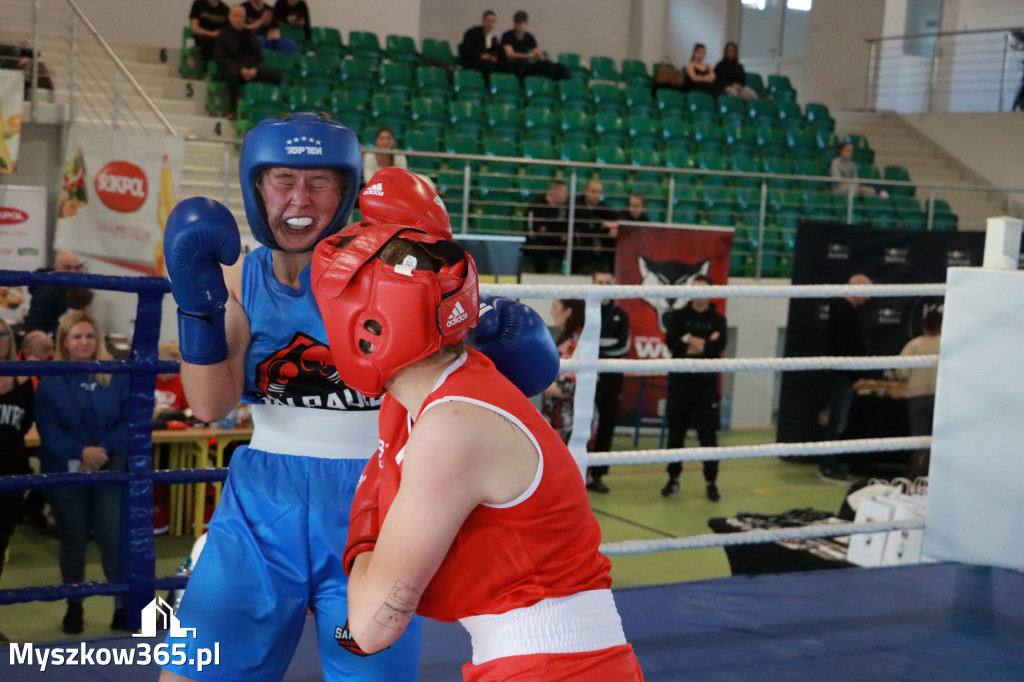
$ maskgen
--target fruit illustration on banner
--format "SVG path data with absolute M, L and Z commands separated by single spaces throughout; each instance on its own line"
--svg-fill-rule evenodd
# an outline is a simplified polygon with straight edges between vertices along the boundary
M 75 215 L 80 206 L 87 204 L 87 194 L 85 178 L 85 169 L 84 152 L 79 146 L 75 159 L 64 162 L 61 194 L 59 203 L 60 217 L 67 218 Z
M 164 154 L 162 164 L 161 179 L 158 197 L 158 221 L 161 231 L 161 240 L 156 243 L 154 250 L 155 268 L 158 276 L 165 276 L 163 250 L 162 235 L 166 227 L 168 217 L 175 204 L 175 196 L 173 176 L 168 164 L 168 156 Z
M 13 173 L 15 170 L 12 158 L 9 150 L 6 144 L 5 140 L 7 136 L 6 126 L 2 108 L 2 102 L 0 102 L 0 173 Z M 20 118 L 18 125 L 20 131 Z

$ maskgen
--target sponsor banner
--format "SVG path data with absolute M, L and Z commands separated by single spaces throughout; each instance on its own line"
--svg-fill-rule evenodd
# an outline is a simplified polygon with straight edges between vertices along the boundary
M 727 284 L 733 237 L 732 228 L 694 227 L 657 227 L 639 224 L 620 223 L 616 246 L 615 272 L 617 284 L 667 285 L 688 284 L 698 274 L 708 275 L 718 284 Z M 630 317 L 631 347 L 627 359 L 670 358 L 671 354 L 665 344 L 663 317 L 670 309 L 681 308 L 689 301 L 685 298 L 666 299 L 662 298 L 643 299 L 632 298 L 616 301 Z M 658 419 L 662 413 L 667 383 L 663 375 L 649 378 L 625 379 L 620 404 L 628 407 L 619 411 L 623 419 L 635 418 L 635 406 L 642 400 L 643 418 Z M 725 301 L 717 298 L 714 302 L 720 312 L 725 313 Z
M 42 187 L 0 185 L 0 270 L 34 271 L 45 266 L 45 240 L 47 219 L 46 210 L 46 189 Z M 11 320 L 20 321 L 28 310 L 29 296 L 26 287 L 12 287 L 0 286 L 0 317 Z
M 879 284 L 944 283 L 948 266 L 981 266 L 985 234 L 981 232 L 929 232 L 871 228 L 821 223 L 804 223 L 797 231 L 792 284 L 845 284 L 853 274 L 863 273 Z M 869 299 L 858 311 L 866 355 L 898 355 L 908 340 L 920 334 L 924 313 L 930 307 L 941 305 L 943 299 L 922 297 L 892 298 Z M 779 442 L 820 441 L 823 437 L 820 417 L 828 401 L 828 374 L 824 372 L 786 372 L 782 374 L 777 436 Z M 785 357 L 824 356 L 831 302 L 826 299 L 792 299 L 789 304 L 785 349 Z M 865 411 L 873 408 L 866 403 L 855 405 L 847 437 L 866 437 L 910 435 L 903 432 L 883 433 L 905 427 L 905 407 L 900 400 L 887 407 L 876 406 L 899 418 L 874 419 Z M 865 378 L 882 378 L 883 371 L 865 372 Z M 866 418 L 856 418 L 859 410 Z
M 184 141 L 179 138 L 73 124 L 69 130 L 64 162 L 55 245 L 55 250 L 69 250 L 124 265 L 142 274 L 163 275 L 162 236 L 168 214 L 174 206 L 184 158 Z
M 25 75 L 21 69 L 0 69 L 0 174 L 16 172 L 21 133 L 21 124 L 24 94 Z

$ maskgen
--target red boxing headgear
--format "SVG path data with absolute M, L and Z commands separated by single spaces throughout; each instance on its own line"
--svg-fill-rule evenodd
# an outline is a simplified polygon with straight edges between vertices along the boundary
M 380 396 L 384 391 L 384 384 L 398 371 L 434 353 L 444 345 L 460 342 L 477 322 L 479 310 L 479 294 L 476 268 L 472 257 L 455 243 L 404 225 L 363 223 L 351 226 L 318 244 L 313 255 L 311 278 L 313 291 L 323 318 L 334 363 L 346 385 L 368 396 Z M 405 239 L 419 243 L 433 257 L 443 264 L 437 273 L 408 264 L 388 265 L 377 258 L 385 245 L 393 239 Z
M 452 239 L 452 232 L 446 207 L 430 183 L 410 171 L 395 167 L 388 167 L 378 170 L 368 181 L 359 198 L 359 205 L 364 222 L 398 224 L 413 227 L 441 239 Z

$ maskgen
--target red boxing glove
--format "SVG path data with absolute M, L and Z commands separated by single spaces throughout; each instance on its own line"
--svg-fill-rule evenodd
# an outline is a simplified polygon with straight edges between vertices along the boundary
M 357 486 L 353 497 L 346 545 L 343 555 L 343 569 L 348 577 L 353 563 L 358 554 L 373 550 L 380 531 L 380 522 L 378 492 L 380 485 L 380 459 L 375 454 L 368 462 Z
M 426 181 L 410 171 L 395 167 L 387 167 L 376 172 L 370 179 L 359 198 L 359 206 L 365 222 L 373 224 L 386 223 L 412 226 L 423 230 L 433 236 L 449 240 L 453 237 L 449 216 L 442 200 Z

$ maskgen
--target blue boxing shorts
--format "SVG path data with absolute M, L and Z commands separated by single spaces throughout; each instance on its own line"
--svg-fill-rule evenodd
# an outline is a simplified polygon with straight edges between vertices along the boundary
M 406 681 L 418 678 L 422 622 L 417 616 L 394 646 L 371 656 L 361 656 L 346 649 L 340 639 L 347 620 L 347 581 L 341 562 L 346 540 L 352 495 L 367 460 L 331 459 L 276 454 L 244 446 L 234 453 L 221 501 L 211 521 L 207 541 L 186 588 L 177 616 L 183 628 L 195 628 L 195 637 L 166 638 L 167 645 L 184 645 L 185 660 L 198 661 L 198 650 L 220 648 L 219 666 L 207 665 L 199 672 L 194 665 L 164 665 L 165 669 L 195 680 L 228 681 L 282 680 L 302 633 L 308 605 L 315 614 L 319 649 L 325 680 L 366 681 Z

